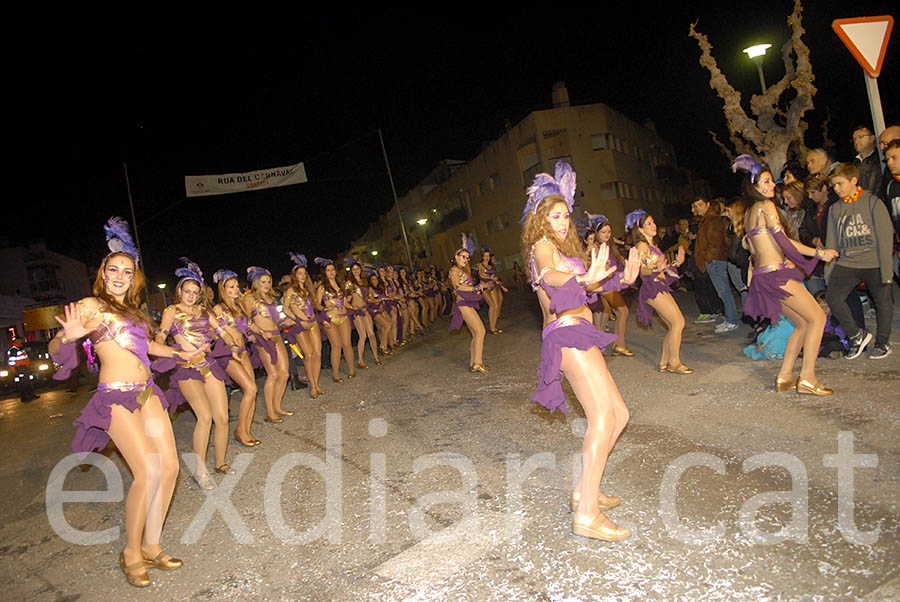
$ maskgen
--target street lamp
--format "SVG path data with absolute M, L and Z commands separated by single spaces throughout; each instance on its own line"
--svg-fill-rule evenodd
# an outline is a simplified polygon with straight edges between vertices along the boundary
M 378 252 L 377 250 L 374 250 L 370 252 L 373 257 L 377 257 L 378 256 Z
M 167 307 L 166 297 L 165 292 L 166 287 L 166 283 L 161 283 L 157 284 L 157 286 L 160 290 L 162 295 L 163 301 L 163 308 Z
M 764 95 L 766 91 L 766 85 L 762 65 L 767 49 L 771 48 L 772 44 L 758 44 L 744 49 L 743 52 L 747 54 L 750 59 L 756 64 L 758 71 L 762 92 Z
M 428 222 L 428 218 L 422 218 L 415 221 L 422 229 L 424 238 L 426 254 L 426 259 L 431 257 L 430 247 L 429 244 L 426 227 L 425 227 Z

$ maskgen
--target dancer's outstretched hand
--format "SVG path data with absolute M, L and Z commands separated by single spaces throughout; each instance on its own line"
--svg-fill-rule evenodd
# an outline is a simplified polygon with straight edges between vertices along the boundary
M 610 267 L 608 262 L 609 254 L 609 249 L 606 243 L 602 243 L 599 248 L 593 248 L 591 251 L 591 264 L 585 276 L 585 281 L 589 284 L 593 284 L 602 281 L 611 275 L 616 270 L 615 266 Z
M 81 306 L 77 303 L 73 302 L 65 306 L 63 317 L 57 315 L 55 318 L 60 324 L 64 330 L 66 339 L 70 341 L 74 341 L 86 335 L 90 332 L 85 326 L 86 321 Z
M 629 252 L 629 254 L 625 264 L 623 275 L 623 281 L 627 284 L 632 284 L 636 279 L 640 271 L 640 255 L 636 248 L 632 247 Z

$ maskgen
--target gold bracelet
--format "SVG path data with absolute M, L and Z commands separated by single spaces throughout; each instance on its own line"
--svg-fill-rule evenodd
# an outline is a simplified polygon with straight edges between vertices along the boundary
M 64 333 L 60 338 L 60 342 L 65 345 L 72 343 L 72 341 L 68 340 L 65 335 Z

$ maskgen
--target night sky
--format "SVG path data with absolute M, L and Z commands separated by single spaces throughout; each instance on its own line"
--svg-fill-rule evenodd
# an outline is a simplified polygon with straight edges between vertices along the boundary
M 778 48 L 790 36 L 786 21 L 793 3 L 781 0 L 763 4 L 729 3 L 645 9 L 622 6 L 595 11 L 517 15 L 513 18 L 473 12 L 459 5 L 444 5 L 442 15 L 400 18 L 396 8 L 369 14 L 341 9 L 329 17 L 262 15 L 234 15 L 220 22 L 174 15 L 164 23 L 125 24 L 114 32 L 53 27 L 41 36 L 48 57 L 14 67 L 20 111 L 6 116 L 18 142 L 12 161 L 24 184 L 14 215 L 7 207 L 5 237 L 14 243 L 43 238 L 50 248 L 94 265 L 105 252 L 101 224 L 114 213 L 131 221 L 122 163 L 128 163 L 140 239 L 150 280 L 172 279 L 179 255 L 189 255 L 210 275 L 220 267 L 268 266 L 277 276 L 290 268 L 287 250 L 331 257 L 364 232 L 369 221 L 393 206 L 376 131 L 382 129 L 399 196 L 409 190 L 443 158 L 468 160 L 502 132 L 505 118 L 514 123 L 534 110 L 550 108 L 551 86 L 565 81 L 573 104 L 604 102 L 639 123 L 652 118 L 660 135 L 675 145 L 679 164 L 710 180 L 719 195 L 735 194 L 727 163 L 706 134 L 710 129 L 727 139 L 720 101 L 708 85 L 708 72 L 699 65 L 699 47 L 687 34 L 692 20 L 710 37 L 719 66 L 746 100 L 760 89 L 756 69 L 740 49 L 763 40 L 773 44 L 764 69 L 770 86 L 784 75 Z M 855 3 L 864 9 L 847 10 L 848 3 L 809 1 L 803 19 L 818 91 L 806 141 L 810 148 L 822 144 L 821 122 L 830 111 L 830 136 L 838 145 L 839 159 L 851 158 L 850 127 L 870 121 L 861 69 L 830 28 L 832 19 L 892 13 L 896 2 Z M 182 176 L 248 171 L 291 164 L 304 160 L 310 183 L 256 192 L 186 199 Z M 879 82 L 886 123 L 900 122 L 900 53 L 895 29 Z

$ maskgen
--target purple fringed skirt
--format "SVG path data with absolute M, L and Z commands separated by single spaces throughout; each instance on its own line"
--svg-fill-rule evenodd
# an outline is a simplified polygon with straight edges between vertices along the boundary
M 456 291 L 456 300 L 454 304 L 454 311 L 450 323 L 450 331 L 458 330 L 463 325 L 464 320 L 459 307 L 471 307 L 477 311 L 480 306 L 482 299 L 482 295 L 473 291 Z
M 81 455 L 104 449 L 109 441 L 108 431 L 110 426 L 112 405 L 120 405 L 132 413 L 140 409 L 148 396 L 145 391 L 150 388 L 150 394 L 157 396 L 165 410 L 173 409 L 162 391 L 151 379 L 143 383 L 120 383 L 114 388 L 105 383 L 98 383 L 98 390 L 89 401 L 73 424 L 77 429 L 72 445 L 73 451 Z
M 277 351 L 277 347 L 274 340 L 268 339 L 255 332 L 255 339 L 251 344 L 251 364 L 253 368 L 259 368 L 263 367 L 262 354 L 267 353 L 273 365 L 277 363 L 278 356 Z M 279 331 L 273 331 L 269 334 L 273 336 L 280 335 Z
M 798 268 L 790 268 L 783 264 L 773 266 L 766 266 L 753 270 L 746 302 L 743 307 L 743 313 L 756 319 L 763 317 L 768 318 L 774 323 L 778 322 L 781 311 L 781 301 L 791 295 L 781 287 L 790 280 L 795 280 L 802 283 L 804 279 L 804 273 Z
M 638 321 L 646 326 L 650 325 L 652 321 L 654 309 L 647 303 L 661 293 L 671 293 L 671 284 L 679 279 L 667 273 L 663 281 L 657 280 L 655 276 L 650 276 L 646 277 L 641 274 L 641 286 L 639 290 L 636 317 Z
M 542 332 L 541 360 L 539 366 L 537 392 L 530 398 L 552 412 L 557 409 L 567 414 L 567 406 L 561 380 L 562 348 L 570 348 L 586 351 L 596 346 L 602 353 L 607 346 L 615 342 L 617 338 L 615 334 L 599 331 L 585 318 L 578 316 L 565 316 L 547 325 Z
M 230 347 L 226 344 L 222 338 L 219 338 L 214 345 L 212 351 L 207 355 L 207 359 L 217 364 L 224 375 L 224 382 L 229 385 L 234 384 L 227 374 L 227 367 L 230 362 L 234 360 Z

